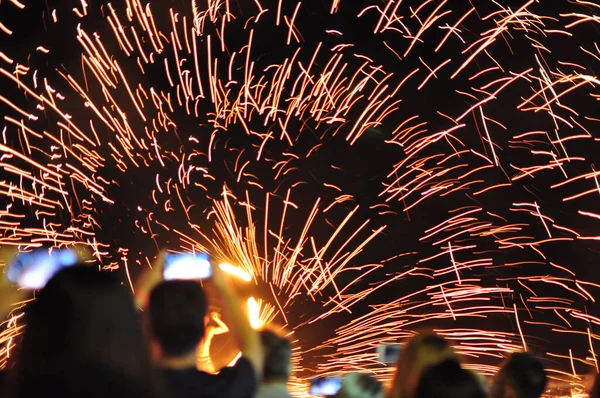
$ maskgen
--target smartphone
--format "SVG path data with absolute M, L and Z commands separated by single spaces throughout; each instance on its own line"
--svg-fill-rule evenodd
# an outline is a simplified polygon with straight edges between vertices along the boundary
M 401 350 L 401 346 L 398 344 L 388 344 L 386 345 L 382 345 L 377 347 L 377 352 L 379 355 L 379 361 L 385 364 L 390 365 L 397 363 L 400 355 Z
M 310 395 L 317 396 L 333 396 L 337 394 L 341 388 L 342 384 L 342 377 L 336 376 L 331 376 L 329 377 L 319 377 L 311 379 Z
M 164 263 L 163 278 L 166 280 L 174 280 L 179 279 L 188 280 L 209 278 L 212 274 L 212 266 L 208 254 L 204 253 L 195 253 L 197 254 L 187 253 L 180 254 L 176 253 L 166 253 Z
M 80 261 L 77 253 L 71 249 L 50 249 L 45 248 L 41 249 L 36 249 L 30 252 L 19 253 L 13 257 L 6 267 L 6 271 L 7 279 L 22 288 L 34 290 L 43 288 L 46 284 L 59 270 L 76 264 Z

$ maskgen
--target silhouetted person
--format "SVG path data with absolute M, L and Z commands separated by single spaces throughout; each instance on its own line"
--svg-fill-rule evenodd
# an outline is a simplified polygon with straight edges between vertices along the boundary
M 229 329 L 226 324 L 222 321 L 221 316 L 219 312 L 214 311 L 209 314 L 207 325 L 206 323 L 204 338 L 199 347 L 197 354 L 197 367 L 201 370 L 211 373 L 215 373 L 215 369 L 210 354 L 210 349 L 214 337 L 221 334 L 227 333 Z
M 483 385 L 476 375 L 462 368 L 457 359 L 449 359 L 438 364 L 425 369 L 422 374 L 416 389 L 415 398 L 486 398 L 486 393 Z
M 86 398 L 125 398 L 154 397 L 158 395 L 151 391 L 151 387 L 132 380 L 119 370 L 105 366 L 88 362 L 72 362 L 68 364 L 63 364 L 56 368 L 51 368 L 35 373 L 35 382 L 22 388 L 20 397 L 35 397 Z M 153 383 L 151 379 L 145 382 Z
M 287 383 L 290 377 L 292 368 L 291 360 L 292 354 L 291 344 L 287 339 L 270 330 L 264 330 L 260 332 L 260 336 L 264 354 L 264 362 L 262 382 L 256 394 L 256 398 L 292 398 L 287 388 Z
M 396 365 L 396 369 L 389 394 L 389 398 L 413 398 L 422 373 L 427 368 L 450 358 L 456 358 L 454 351 L 447 340 L 433 333 L 421 333 L 410 340 L 402 350 Z
M 492 398 L 538 398 L 544 393 L 547 380 L 546 374 L 543 363 L 540 359 L 526 353 L 513 353 L 504 364 L 494 379 L 492 389 Z
M 48 396 L 72 397 L 81 396 L 95 397 L 104 390 L 112 397 L 155 397 L 159 395 L 159 384 L 155 376 L 130 291 L 111 273 L 98 271 L 98 266 L 87 266 L 81 265 L 64 269 L 58 272 L 39 293 L 26 313 L 26 326 L 22 341 L 16 348 L 16 364 L 11 382 L 11 391 L 14 398 Z
M 229 328 L 236 340 L 242 355 L 234 366 L 222 369 L 218 374 L 213 375 L 196 369 L 198 348 L 205 335 L 207 305 L 204 292 L 198 281 L 180 280 L 164 281 L 158 284 L 150 293 L 148 307 L 149 323 L 151 331 L 151 337 L 158 351 L 158 363 L 173 398 L 195 397 L 206 398 L 249 398 L 254 396 L 263 366 L 263 353 L 258 333 L 253 330 L 231 285 L 218 267 L 214 267 L 212 281 L 224 305 L 224 310 L 229 316 Z

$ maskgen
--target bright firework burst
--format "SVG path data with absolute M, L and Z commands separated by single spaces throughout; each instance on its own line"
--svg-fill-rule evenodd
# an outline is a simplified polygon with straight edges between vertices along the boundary
M 332 0 L 326 4 L 279 0 L 236 3 L 229 1 L 48 1 L 44 4 L 0 0 L 0 94 L 1 112 L 0 244 L 25 250 L 44 244 L 59 246 L 79 241 L 89 246 L 107 269 L 120 269 L 134 289 L 131 275 L 148 265 L 159 246 L 187 250 L 210 249 L 250 273 L 277 320 L 295 331 L 306 372 L 369 369 L 386 379 L 391 371 L 376 362 L 374 346 L 409 336 L 427 326 L 454 340 L 471 365 L 489 375 L 508 351 L 529 349 L 547 358 L 553 379 L 579 387 L 585 366 L 598 367 L 594 347 L 599 339 L 594 297 L 600 281 L 591 270 L 596 247 L 600 185 L 596 168 L 598 80 L 594 72 L 600 60 L 600 49 L 594 41 L 600 5 L 584 1 Z M 18 331 L 14 317 L 4 333 L 5 342 Z

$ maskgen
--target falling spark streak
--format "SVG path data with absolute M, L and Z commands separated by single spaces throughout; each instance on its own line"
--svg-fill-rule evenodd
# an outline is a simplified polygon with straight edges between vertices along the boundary
M 485 132 L 486 132 L 487 142 L 489 143 L 492 155 L 493 160 L 495 165 L 498 166 L 498 159 L 495 152 L 494 147 L 494 143 L 491 138 L 490 135 L 485 118 L 485 116 L 483 112 L 483 108 L 480 106 L 479 108 Z

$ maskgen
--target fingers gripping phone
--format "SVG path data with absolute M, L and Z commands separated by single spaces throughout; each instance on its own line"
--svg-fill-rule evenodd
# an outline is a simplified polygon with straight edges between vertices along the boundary
M 342 384 L 342 377 L 336 376 L 331 376 L 329 377 L 319 377 L 311 379 L 310 395 L 317 396 L 333 396 L 337 394 L 341 388 Z
M 183 280 L 206 279 L 212 276 L 212 266 L 208 254 L 204 253 L 198 253 L 194 254 L 190 253 L 166 253 L 164 263 L 163 278 L 166 280 Z
M 79 255 L 72 249 L 45 249 L 36 249 L 30 252 L 19 253 L 13 257 L 6 267 L 6 275 L 8 280 L 16 284 L 21 288 L 34 290 L 43 288 L 50 279 L 61 269 L 77 264 L 79 261 Z

